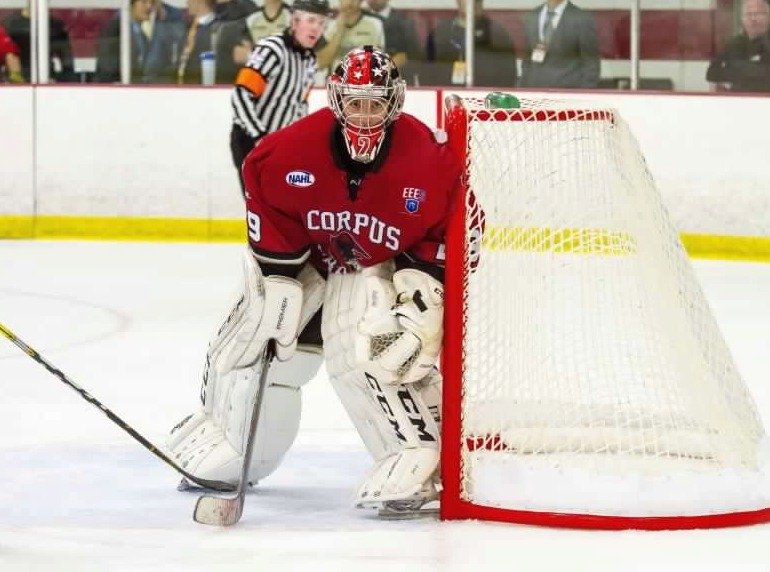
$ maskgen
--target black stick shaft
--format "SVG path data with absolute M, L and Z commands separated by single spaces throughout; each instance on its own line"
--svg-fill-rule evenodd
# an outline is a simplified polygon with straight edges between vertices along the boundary
M 20 339 L 7 327 L 0 323 L 0 332 L 35 361 L 41 365 L 61 381 L 75 391 L 85 400 L 96 407 L 120 428 L 131 436 L 146 449 L 189 480 L 201 486 L 221 491 L 233 491 L 237 487 L 225 482 L 198 478 L 185 470 L 150 441 L 139 433 L 130 425 L 88 392 L 70 379 L 60 370 L 49 363 L 33 348 Z

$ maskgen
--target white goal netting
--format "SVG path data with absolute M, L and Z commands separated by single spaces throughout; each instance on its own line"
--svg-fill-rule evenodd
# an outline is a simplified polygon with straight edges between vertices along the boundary
M 461 432 L 461 498 L 476 504 L 505 509 L 622 516 L 697 515 L 762 509 L 770 506 L 770 481 L 766 437 L 754 403 L 732 359 L 632 134 L 616 111 L 545 101 L 523 101 L 521 110 L 486 110 L 479 100 L 463 100 L 467 113 L 467 165 L 469 186 L 486 214 L 486 224 L 479 267 L 468 275 L 465 290 Z M 469 219 L 466 231 L 471 234 L 476 221 Z

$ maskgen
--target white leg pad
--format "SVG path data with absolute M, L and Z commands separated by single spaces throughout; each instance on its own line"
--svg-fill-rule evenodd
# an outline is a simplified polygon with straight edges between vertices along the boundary
M 261 272 L 249 254 L 244 265 L 245 286 L 243 294 L 211 343 L 207 354 L 202 393 L 202 408 L 172 429 L 167 441 L 170 453 L 184 468 L 198 477 L 236 483 L 239 478 L 248 427 L 260 373 L 258 369 L 263 345 L 254 343 L 254 332 L 259 323 L 252 317 L 254 307 L 259 304 Z M 322 361 L 319 347 L 300 346 L 288 361 L 273 361 L 269 372 L 256 435 L 249 477 L 252 482 L 263 478 L 275 470 L 297 434 L 301 407 L 300 388 L 316 375 Z M 324 281 L 313 268 L 307 265 L 298 277 L 303 292 L 299 331 L 305 327 L 323 302 Z
M 258 366 L 234 371 L 217 380 L 218 384 L 226 383 L 235 387 L 230 393 L 235 399 L 234 404 L 242 403 L 242 411 L 232 411 L 225 417 L 226 423 L 220 426 L 203 408 L 183 421 L 172 430 L 167 443 L 170 452 L 183 468 L 200 478 L 219 480 L 236 484 L 239 478 L 245 446 L 244 434 L 259 373 Z M 316 375 L 322 361 L 319 353 L 303 351 L 301 347 L 288 362 L 274 362 L 268 375 L 268 385 L 265 390 L 249 473 L 249 481 L 255 482 L 271 474 L 278 466 L 296 437 L 299 425 L 301 409 L 301 387 Z
M 381 314 L 381 305 L 389 302 L 387 282 L 392 274 L 392 266 L 383 265 L 347 275 L 333 275 L 328 278 L 322 325 L 327 369 L 332 384 L 365 445 L 375 460 L 375 464 L 357 491 L 356 504 L 376 503 L 413 497 L 431 482 L 439 464 L 440 375 L 434 369 L 423 379 L 413 384 L 395 385 L 390 379 L 382 380 L 366 368 L 369 363 L 367 353 L 370 336 L 360 330 L 361 321 L 374 314 Z
M 405 420 L 397 427 L 390 421 L 390 428 L 397 437 L 382 457 L 375 457 L 376 463 L 363 480 L 357 492 L 355 501 L 358 506 L 378 505 L 386 501 L 412 499 L 421 496 L 434 497 L 436 493 L 434 483 L 437 479 L 440 458 L 439 451 L 441 376 L 435 368 L 430 374 L 418 382 L 395 387 L 388 384 L 371 384 L 369 389 L 386 398 L 387 406 L 380 396 L 381 411 L 386 417 Z
M 171 455 L 183 469 L 203 479 L 214 479 L 235 483 L 233 476 L 240 472 L 240 457 L 226 440 L 220 428 L 201 409 L 185 418 L 176 426 L 172 430 L 167 442 L 167 446 Z
M 356 496 L 355 503 L 360 506 L 378 505 L 385 501 L 410 499 L 420 494 L 431 481 L 439 465 L 439 450 L 432 448 L 406 448 L 397 453 L 378 461 L 359 487 Z

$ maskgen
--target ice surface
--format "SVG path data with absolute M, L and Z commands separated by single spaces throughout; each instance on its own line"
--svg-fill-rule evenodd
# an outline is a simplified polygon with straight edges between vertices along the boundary
M 657 532 L 587 532 L 479 522 L 383 521 L 350 506 L 354 488 L 370 462 L 323 374 L 305 389 L 305 407 L 299 439 L 279 470 L 248 494 L 242 522 L 227 530 L 194 524 L 191 517 L 197 493 L 175 491 L 178 476 L 4 338 L 0 340 L 0 571 L 61 570 L 86 571 L 330 570 L 377 571 L 591 570 L 770 571 L 770 525 L 708 531 Z M 226 312 L 239 281 L 241 247 L 235 245 L 0 241 L 0 321 L 145 435 L 161 444 L 166 431 L 196 405 L 200 372 L 208 339 Z M 766 358 L 770 341 L 770 265 L 700 261 L 695 264 L 724 333 L 767 424 L 770 419 L 770 377 Z

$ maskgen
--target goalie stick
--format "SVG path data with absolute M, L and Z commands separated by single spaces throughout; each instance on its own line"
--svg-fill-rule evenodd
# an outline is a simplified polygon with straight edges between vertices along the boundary
M 195 505 L 193 517 L 196 522 L 203 524 L 219 526 L 229 526 L 238 522 L 243 512 L 246 489 L 248 485 L 248 475 L 265 388 L 267 384 L 267 376 L 271 361 L 275 354 L 274 345 L 274 340 L 269 340 L 265 348 L 261 361 L 261 368 L 256 395 L 254 401 L 239 482 L 234 496 L 201 495 Z
M 41 356 L 38 352 L 16 336 L 10 329 L 0 323 L 0 332 L 35 361 L 68 386 L 74 390 L 85 400 L 96 407 L 114 423 L 138 442 L 146 449 L 189 480 L 203 487 L 225 492 L 236 489 L 232 484 L 222 481 L 203 479 L 196 477 L 184 469 L 156 446 L 87 391 L 68 378 L 63 372 L 52 365 Z

